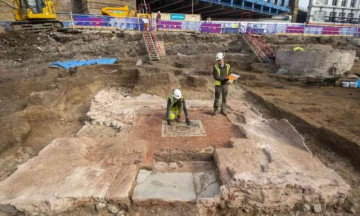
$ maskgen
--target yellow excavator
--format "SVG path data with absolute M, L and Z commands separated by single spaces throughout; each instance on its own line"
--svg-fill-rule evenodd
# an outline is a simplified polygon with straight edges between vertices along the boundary
M 63 27 L 62 22 L 56 20 L 56 12 L 54 4 L 51 0 L 14 0 L 12 5 L 8 3 L 3 0 L 0 0 L 0 2 L 12 8 L 13 15 L 16 22 L 12 22 L 10 25 L 10 30 L 21 31 L 27 31 L 25 30 L 35 31 L 49 29 L 59 29 Z
M 136 13 L 134 9 L 130 9 L 128 5 L 127 5 L 123 7 L 106 7 L 102 8 L 102 14 L 105 15 L 117 18 L 128 18 L 133 17 L 144 18 L 148 18 L 150 21 L 151 17 L 150 6 L 147 4 L 140 4 L 137 12 Z

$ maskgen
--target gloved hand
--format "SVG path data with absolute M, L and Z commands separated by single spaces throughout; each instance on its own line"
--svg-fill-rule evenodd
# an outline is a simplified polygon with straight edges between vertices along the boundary
M 229 78 L 225 78 L 224 80 L 225 82 L 229 81 Z
M 167 124 L 170 125 L 171 125 L 171 123 L 169 119 L 167 119 Z
M 177 116 L 176 121 L 179 122 L 180 122 L 180 116 Z
M 190 124 L 190 122 L 189 118 L 186 118 L 186 123 L 189 127 Z

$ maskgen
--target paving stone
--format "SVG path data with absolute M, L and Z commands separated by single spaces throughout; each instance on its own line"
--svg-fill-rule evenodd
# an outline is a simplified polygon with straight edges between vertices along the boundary
M 177 169 L 178 167 L 177 163 L 169 163 L 169 168 L 172 169 Z
M 119 211 L 119 209 L 116 205 L 112 204 L 107 204 L 107 210 L 112 213 L 115 214 Z
M 313 206 L 314 212 L 317 213 L 321 213 L 322 209 L 320 204 L 316 204 L 314 205 Z
M 152 172 L 143 183 L 139 181 L 135 188 L 134 193 L 132 199 L 136 202 L 152 200 L 159 200 L 168 202 L 181 201 L 185 202 L 192 201 L 196 201 L 196 197 L 194 189 L 193 176 L 191 172 L 175 173 Z M 143 180 L 147 172 L 141 170 L 141 176 L 137 179 Z

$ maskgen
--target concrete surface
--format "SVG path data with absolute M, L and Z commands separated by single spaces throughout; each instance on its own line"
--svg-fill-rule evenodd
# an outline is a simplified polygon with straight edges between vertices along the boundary
M 276 65 L 284 69 L 288 70 L 288 74 L 293 75 L 311 76 L 332 77 L 341 75 L 348 71 L 352 69 L 356 55 L 355 51 L 336 50 L 316 51 L 317 50 L 308 51 L 306 50 L 302 52 L 300 51 L 295 52 L 291 51 L 278 51 L 276 54 Z
M 146 141 L 129 141 L 126 137 L 116 138 L 98 139 L 80 138 L 56 139 L 48 145 L 35 157 L 19 167 L 15 173 L 0 183 L 0 210 L 15 208 L 22 212 L 32 215 L 60 213 L 77 207 L 81 205 L 93 205 L 96 200 L 111 200 L 126 204 L 130 204 L 129 195 L 138 170 L 138 165 L 144 161 L 147 145 Z

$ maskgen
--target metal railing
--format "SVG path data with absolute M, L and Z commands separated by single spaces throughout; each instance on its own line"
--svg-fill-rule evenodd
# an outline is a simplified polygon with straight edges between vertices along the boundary
M 244 37 L 247 41 L 259 59 L 264 62 L 273 62 L 274 58 L 275 60 L 275 55 L 269 44 L 265 42 L 265 40 L 255 33 L 252 28 L 248 28 L 242 27 L 243 28 L 242 30 L 244 33 Z

